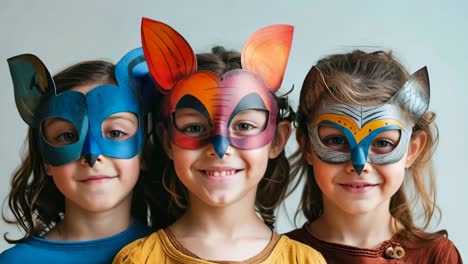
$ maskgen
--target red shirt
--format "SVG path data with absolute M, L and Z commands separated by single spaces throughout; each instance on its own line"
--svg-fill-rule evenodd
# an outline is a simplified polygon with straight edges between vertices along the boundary
M 463 263 L 460 255 L 454 244 L 446 237 L 441 237 L 435 240 L 426 242 L 424 241 L 416 242 L 406 240 L 397 234 L 389 240 L 383 241 L 380 245 L 373 249 L 368 249 L 327 242 L 314 237 L 311 233 L 306 224 L 301 228 L 285 234 L 291 238 L 308 245 L 320 252 L 324 257 L 328 264 L 382 264 L 395 263 L 428 264 L 433 263 L 442 264 L 446 263 L 451 264 Z M 398 250 L 398 254 L 394 253 Z

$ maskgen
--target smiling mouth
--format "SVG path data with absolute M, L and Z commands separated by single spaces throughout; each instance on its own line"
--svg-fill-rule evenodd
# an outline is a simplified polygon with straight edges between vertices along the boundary
M 215 171 L 203 170 L 203 171 L 207 176 L 218 177 L 222 177 L 229 176 L 234 174 L 239 170 L 233 170 Z
M 339 184 L 342 186 L 350 188 L 354 188 L 358 189 L 362 188 L 369 187 L 377 186 L 379 184 Z
M 79 181 L 82 182 L 98 182 L 108 180 L 115 178 L 116 177 L 108 176 L 101 176 L 97 177 L 90 177 Z

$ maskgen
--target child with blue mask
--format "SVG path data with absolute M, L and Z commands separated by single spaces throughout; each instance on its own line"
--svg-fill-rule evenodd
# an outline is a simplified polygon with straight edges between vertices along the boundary
M 22 118 L 30 127 L 28 137 L 28 152 L 22 164 L 14 174 L 8 204 L 16 219 L 12 221 L 23 229 L 24 236 L 18 239 L 6 238 L 8 242 L 17 244 L 0 255 L 0 263 L 110 263 L 117 252 L 126 244 L 138 238 L 148 235 L 157 225 L 149 212 L 152 207 L 143 193 L 143 179 L 140 175 L 145 128 L 144 115 L 139 97 L 140 92 L 132 74 L 134 68 L 144 62 L 142 49 L 135 49 L 126 54 L 116 65 L 103 61 L 88 61 L 76 64 L 62 71 L 52 78 L 44 64 L 36 56 L 29 54 L 18 55 L 8 60 L 13 81 L 17 108 Z

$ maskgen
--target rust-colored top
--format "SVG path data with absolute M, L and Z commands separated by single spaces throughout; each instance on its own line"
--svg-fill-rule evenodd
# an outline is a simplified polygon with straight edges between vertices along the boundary
M 416 264 L 420 263 L 429 264 L 433 263 L 442 264 L 462 264 L 463 262 L 457 249 L 453 243 L 446 237 L 442 237 L 433 241 L 425 242 L 415 242 L 406 240 L 397 234 L 389 240 L 383 241 L 380 245 L 373 249 L 360 248 L 341 244 L 327 242 L 319 239 L 312 235 L 306 223 L 302 228 L 294 230 L 285 234 L 290 238 L 308 245 L 320 252 L 326 260 L 328 264 L 374 264 L 407 263 Z

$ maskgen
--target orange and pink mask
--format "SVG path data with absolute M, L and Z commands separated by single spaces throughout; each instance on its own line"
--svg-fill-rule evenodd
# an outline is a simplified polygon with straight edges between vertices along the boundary
M 144 18 L 142 22 L 142 39 L 144 54 L 148 65 L 149 71 L 161 93 L 165 95 L 163 103 L 163 114 L 168 122 L 168 134 L 173 143 L 183 148 L 196 149 L 208 144 L 212 144 L 219 158 L 223 157 L 229 145 L 242 149 L 255 149 L 266 145 L 274 139 L 278 108 L 275 98 L 272 93 L 278 90 L 283 78 L 291 46 L 293 31 L 293 27 L 288 25 L 273 25 L 259 30 L 252 35 L 244 46 L 241 59 L 242 69 L 230 70 L 221 77 L 210 71 L 197 71 L 197 63 L 195 54 L 189 44 L 179 33 L 169 26 L 161 22 Z M 245 113 L 250 111 L 256 114 L 244 114 L 241 119 L 247 119 L 251 116 L 254 121 L 247 120 L 243 123 L 237 123 L 240 113 Z M 253 133 L 248 131 L 248 126 L 260 126 Z M 237 125 L 240 129 L 231 129 Z

